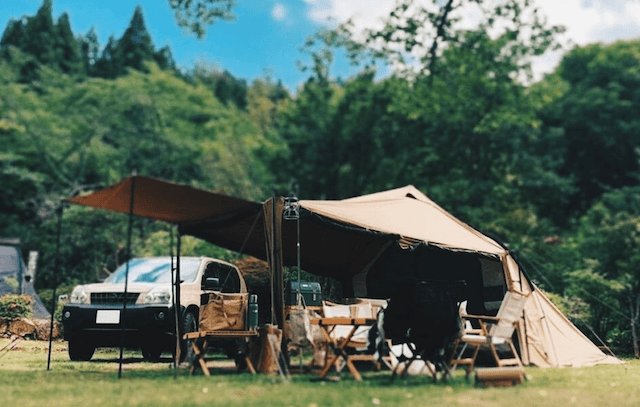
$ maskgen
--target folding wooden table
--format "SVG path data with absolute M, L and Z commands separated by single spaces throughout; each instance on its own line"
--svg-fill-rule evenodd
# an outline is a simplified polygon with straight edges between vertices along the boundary
M 366 361 L 377 362 L 372 355 L 352 355 L 347 352 L 346 348 L 358 328 L 362 326 L 371 326 L 376 322 L 376 318 L 360 318 L 338 317 L 327 317 L 311 319 L 311 323 L 315 325 L 319 325 L 323 334 L 333 353 L 327 359 L 323 368 L 320 373 L 320 378 L 325 378 L 332 366 L 335 366 L 340 359 L 344 360 L 347 367 L 356 380 L 361 381 L 361 376 L 352 361 Z M 343 338 L 336 338 L 332 337 L 331 332 L 336 326 L 350 326 L 351 328 L 348 334 Z
M 193 374 L 198 366 L 200 367 L 205 375 L 209 376 L 210 372 L 207 366 L 205 357 L 207 348 L 211 342 L 217 339 L 245 339 L 259 336 L 257 331 L 229 331 L 200 331 L 187 333 L 182 337 L 186 340 L 192 340 L 192 345 L 195 355 L 194 359 L 190 368 L 190 374 Z M 256 372 L 247 353 L 244 356 L 248 369 L 254 375 Z

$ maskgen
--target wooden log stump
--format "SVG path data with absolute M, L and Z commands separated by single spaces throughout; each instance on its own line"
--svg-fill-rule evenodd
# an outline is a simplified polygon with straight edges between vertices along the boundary
M 22 337 L 29 335 L 35 334 L 36 330 L 36 326 L 32 320 L 25 318 L 19 318 L 14 320 L 10 321 L 9 325 L 8 330 L 11 334 L 16 335 Z
M 522 368 L 518 367 L 499 367 L 497 368 L 480 368 L 476 369 L 476 383 L 480 385 L 496 387 L 503 387 L 516 385 L 522 383 L 526 378 L 525 374 Z
M 50 320 L 46 319 L 38 319 L 33 321 L 35 323 L 36 329 L 35 333 L 36 335 L 36 339 L 45 341 L 49 340 L 50 330 Z M 54 321 L 53 334 L 53 339 L 57 339 L 61 337 L 61 329 L 60 324 L 56 321 Z

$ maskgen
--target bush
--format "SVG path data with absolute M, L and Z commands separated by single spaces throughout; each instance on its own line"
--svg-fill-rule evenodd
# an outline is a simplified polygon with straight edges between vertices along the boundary
M 615 354 L 626 356 L 633 356 L 634 352 L 632 335 L 630 330 L 621 330 L 617 326 L 607 333 L 606 341 Z
M 0 318 L 11 319 L 22 318 L 20 317 L 28 318 L 31 314 L 31 298 L 27 295 L 8 294 L 0 297 Z
M 51 305 L 53 293 L 52 289 L 46 288 L 48 289 L 41 289 L 37 291 L 40 299 L 48 312 L 52 313 Z M 61 307 L 61 302 L 57 300 L 60 296 L 65 295 L 70 296 L 71 293 L 75 285 L 73 284 L 65 284 L 59 286 L 56 291 L 56 303 L 57 305 L 56 316 L 58 311 Z

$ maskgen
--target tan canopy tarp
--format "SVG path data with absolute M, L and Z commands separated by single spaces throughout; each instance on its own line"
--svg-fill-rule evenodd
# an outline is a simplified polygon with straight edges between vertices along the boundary
M 456 257 L 478 259 L 485 276 L 502 272 L 505 289 L 531 294 L 518 331 L 523 362 L 541 366 L 581 366 L 599 363 L 621 363 L 618 359 L 605 355 L 565 318 L 527 278 L 507 249 L 500 244 L 457 219 L 412 186 L 402 188 L 339 201 L 300 201 L 300 258 L 302 269 L 315 274 L 333 277 L 351 287 L 353 293 L 366 295 L 373 278 L 370 270 L 382 269 L 385 278 L 392 279 L 403 271 L 398 268 L 383 269 L 384 262 L 394 257 L 406 257 L 396 264 L 408 264 L 407 259 L 411 259 L 412 267 L 425 268 L 430 264 L 420 263 L 419 251 L 397 250 L 399 246 L 416 244 L 450 253 L 440 258 L 454 265 Z M 274 241 L 267 245 L 265 230 L 272 236 L 271 217 L 271 201 L 262 204 L 154 179 L 136 176 L 126 179 L 111 187 L 87 196 L 68 199 L 73 203 L 128 213 L 134 185 L 134 214 L 178 224 L 182 233 L 196 236 L 219 246 L 265 259 L 281 250 L 284 266 L 297 265 L 297 222 L 278 219 L 280 246 L 274 252 Z M 439 272 L 439 277 L 447 278 L 450 271 L 446 264 Z M 476 291 L 500 286 L 482 287 L 482 281 Z M 278 208 L 282 207 L 283 198 L 278 198 Z
M 85 196 L 80 196 L 67 199 L 67 201 L 77 204 L 101 208 L 123 213 L 129 213 L 132 194 L 133 190 L 134 202 L 133 214 L 139 216 L 177 224 L 189 223 L 198 220 L 223 219 L 236 216 L 240 213 L 257 213 L 263 208 L 261 204 L 229 196 L 225 194 L 210 192 L 178 184 L 141 176 L 134 176 L 123 180 L 112 186 Z

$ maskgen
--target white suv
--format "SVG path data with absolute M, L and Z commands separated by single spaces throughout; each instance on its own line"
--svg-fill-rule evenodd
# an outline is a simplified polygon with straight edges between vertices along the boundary
M 64 328 L 64 339 L 68 341 L 68 352 L 71 360 L 90 360 L 96 347 L 117 347 L 121 345 L 123 324 L 124 328 L 124 346 L 130 348 L 141 348 L 145 360 L 156 361 L 165 350 L 175 349 L 175 318 L 172 305 L 171 268 L 176 266 L 171 257 L 148 257 L 129 259 L 126 311 L 123 307 L 126 263 L 120 266 L 102 283 L 80 285 L 75 287 L 62 313 L 62 320 Z M 180 297 L 181 333 L 197 331 L 202 294 L 217 291 L 227 293 L 247 293 L 246 284 L 239 270 L 232 264 L 216 259 L 204 257 L 180 257 L 181 286 Z

